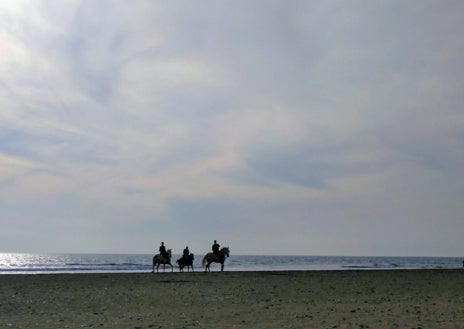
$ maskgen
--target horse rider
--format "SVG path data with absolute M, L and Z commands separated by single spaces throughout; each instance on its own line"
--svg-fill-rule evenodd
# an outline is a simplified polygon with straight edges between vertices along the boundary
M 189 250 L 188 246 L 186 246 L 186 247 L 183 251 L 183 257 L 186 261 L 187 260 L 190 253 Z
M 218 241 L 214 240 L 214 244 L 212 246 L 212 250 L 215 256 L 216 255 L 220 259 L 222 260 L 223 255 L 222 254 L 220 251 L 220 245 L 216 242 Z
M 162 256 L 169 261 L 169 254 L 168 254 L 164 245 L 164 242 L 161 242 L 161 246 L 159 247 L 159 251 L 161 255 Z

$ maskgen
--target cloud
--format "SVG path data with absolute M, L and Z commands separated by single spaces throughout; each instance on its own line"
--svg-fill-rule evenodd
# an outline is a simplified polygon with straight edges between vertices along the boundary
M 0 7 L 0 166 L 1 224 L 12 225 L 10 234 L 18 234 L 24 226 L 37 228 L 45 241 L 48 229 L 70 238 L 75 231 L 86 241 L 58 239 L 46 244 L 36 240 L 22 247 L 8 239 L 0 249 L 59 251 L 121 251 L 121 241 L 130 246 L 131 238 L 122 234 L 129 231 L 136 242 L 130 249 L 135 252 L 151 251 L 153 240 L 163 239 L 181 247 L 188 238 L 198 250 L 214 235 L 240 253 L 284 253 L 361 254 L 371 251 L 377 254 L 457 254 L 460 246 L 449 246 L 449 238 L 462 228 L 460 219 L 463 190 L 462 167 L 462 54 L 460 4 L 450 2 L 413 4 L 385 1 L 370 3 L 337 1 L 333 2 L 271 1 L 264 6 L 256 1 L 180 3 L 90 1 L 56 2 L 1 2 Z M 105 232 L 105 242 L 99 245 L 99 236 Z M 444 247 L 435 249 L 440 240 Z

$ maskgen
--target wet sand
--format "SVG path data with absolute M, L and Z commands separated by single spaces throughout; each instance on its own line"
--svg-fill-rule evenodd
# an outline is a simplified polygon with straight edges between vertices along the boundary
M 464 328 L 464 270 L 395 270 L 391 271 L 327 271 L 255 272 L 168 273 L 78 274 L 13 275 L 0 275 L 0 328 L 337 328 Z

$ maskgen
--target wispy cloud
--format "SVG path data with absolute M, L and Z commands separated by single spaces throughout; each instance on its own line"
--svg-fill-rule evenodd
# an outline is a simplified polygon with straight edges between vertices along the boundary
M 76 1 L 63 3 L 44 1 L 2 1 L 0 5 L 0 202 L 0 223 L 12 228 L 0 236 L 0 250 L 149 252 L 161 238 L 177 249 L 186 244 L 203 252 L 214 235 L 238 253 L 405 254 L 457 254 L 463 245 L 448 243 L 462 231 L 463 162 L 462 65 L 462 6 L 456 2 L 426 3 L 337 1 L 333 2 L 271 1 L 264 6 L 255 0 L 226 3 Z M 24 226 L 38 230 L 42 239 L 25 239 Z

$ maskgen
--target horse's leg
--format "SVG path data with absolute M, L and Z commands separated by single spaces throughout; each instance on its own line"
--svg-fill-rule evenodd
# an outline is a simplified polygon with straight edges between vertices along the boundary
M 221 272 L 223 272 L 224 268 L 224 263 L 221 263 Z

